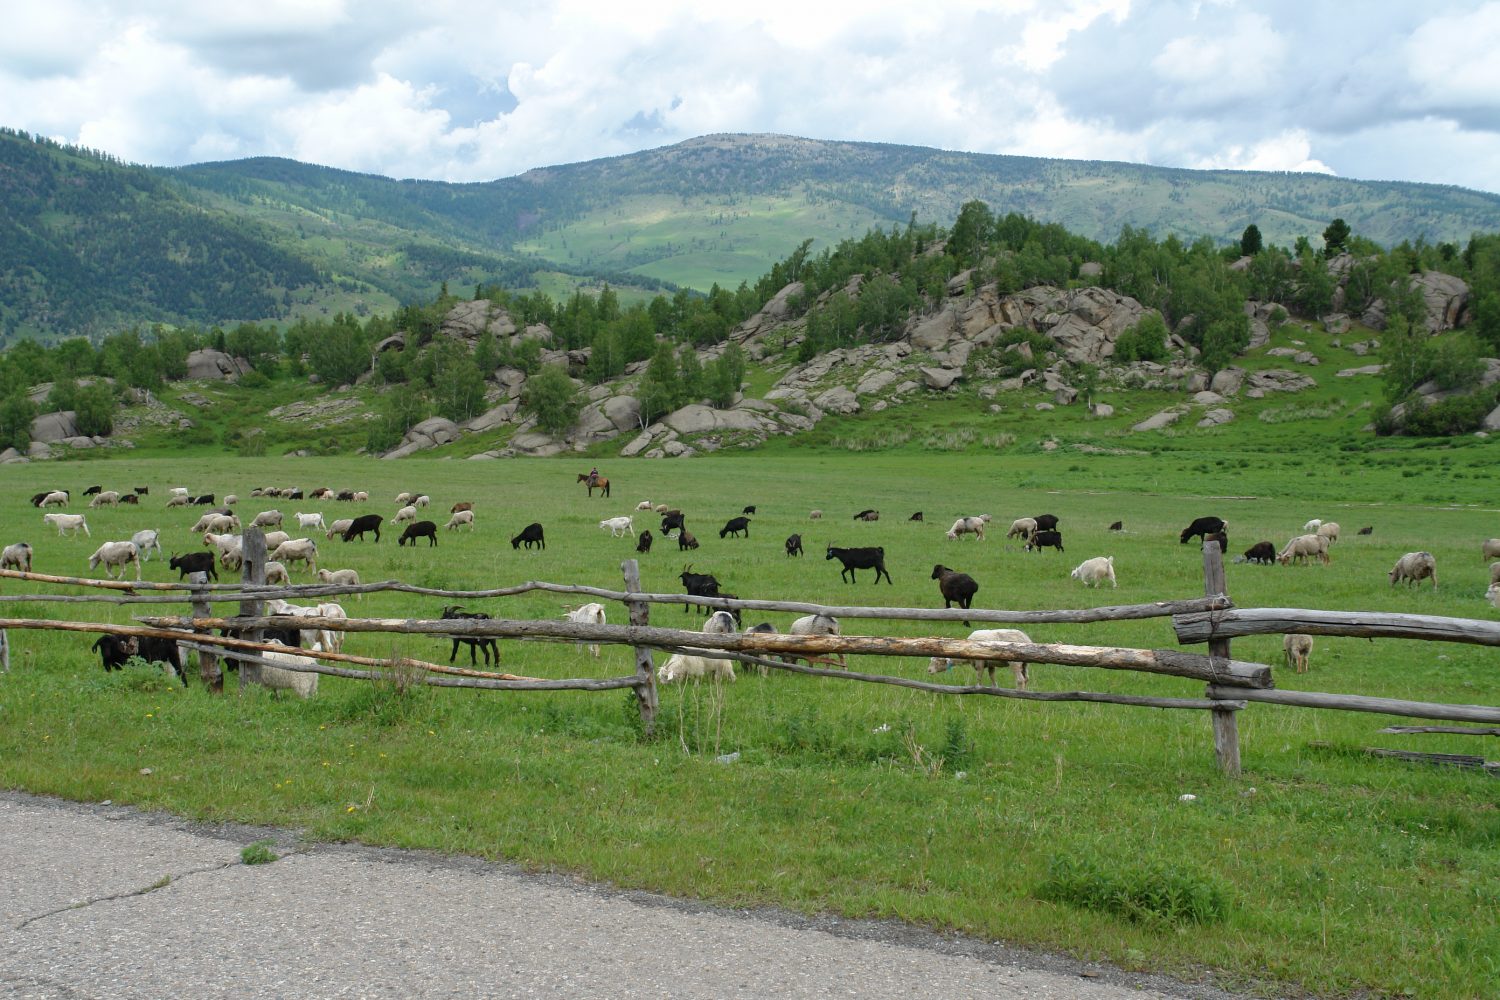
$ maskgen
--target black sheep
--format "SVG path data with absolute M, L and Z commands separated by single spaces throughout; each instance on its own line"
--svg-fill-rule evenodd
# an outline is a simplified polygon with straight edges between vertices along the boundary
M 637 552 L 642 554 L 649 553 L 653 543 L 653 536 L 650 529 L 643 529 L 639 537 L 636 548 Z
M 409 541 L 415 546 L 417 539 L 421 537 L 429 537 L 429 547 L 437 546 L 437 525 L 434 521 L 424 520 L 407 525 L 402 535 L 398 540 L 398 546 L 403 546 Z
M 519 534 L 510 539 L 513 549 L 519 549 L 523 542 L 528 550 L 534 545 L 545 551 L 544 527 L 538 522 L 533 522 L 525 527 Z
M 962 609 L 967 610 L 971 607 L 972 599 L 978 588 L 977 582 L 967 574 L 955 571 L 940 564 L 934 566 L 931 578 L 939 582 L 940 591 L 945 600 L 945 609 L 950 608 L 956 602 Z M 963 624 L 968 627 L 969 622 L 965 620 Z
M 217 582 L 218 578 L 214 562 L 214 553 L 208 552 L 194 552 L 181 555 L 173 555 L 169 560 L 169 569 L 179 570 L 179 580 L 184 579 L 187 574 L 197 572 L 206 573 L 209 578 Z
M 1058 527 L 1059 519 L 1056 515 L 1050 514 L 1043 514 L 1034 516 L 1038 530 L 1056 530 Z
M 364 534 L 368 531 L 373 531 L 376 544 L 380 539 L 380 529 L 382 522 L 381 514 L 367 514 L 354 519 L 349 528 L 344 531 L 342 538 L 345 543 L 358 536 L 362 542 Z
M 1191 538 L 1196 536 L 1200 538 L 1205 535 L 1223 531 L 1227 525 L 1225 521 L 1215 516 L 1205 516 L 1197 518 L 1186 528 L 1182 531 L 1179 542 L 1184 544 Z
M 1270 565 L 1275 563 L 1277 553 L 1274 544 L 1269 541 L 1260 541 L 1245 551 L 1244 558 L 1247 562 Z
M 1026 551 L 1038 550 L 1045 547 L 1054 547 L 1060 552 L 1064 551 L 1061 532 L 1054 530 L 1037 530 L 1030 537 L 1025 547 Z

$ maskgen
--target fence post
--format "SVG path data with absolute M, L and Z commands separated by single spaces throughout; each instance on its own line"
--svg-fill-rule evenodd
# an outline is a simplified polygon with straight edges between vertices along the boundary
M 204 650 L 199 650 L 199 670 L 200 678 L 206 689 L 213 693 L 223 693 L 223 677 L 218 658 L 215 654 Z M 188 574 L 189 581 L 194 587 L 190 594 L 192 617 L 197 618 L 207 618 L 212 616 L 211 606 L 206 599 L 206 591 L 195 588 L 206 586 L 208 577 L 206 572 L 193 572 Z
M 635 646 L 635 656 L 637 681 L 635 691 L 645 734 L 649 738 L 653 737 L 658 701 L 652 653 L 649 647 Z M 649 603 L 640 601 L 627 601 L 628 623 L 633 626 L 649 626 Z M 625 591 L 630 592 L 641 592 L 638 560 L 628 559 L 622 563 Z
M 242 585 L 265 585 L 266 548 L 264 530 L 257 526 L 251 525 L 243 529 L 241 547 L 243 560 L 242 565 Z M 244 690 L 246 683 L 260 683 L 260 665 L 241 661 L 240 672 L 240 692 Z M 260 599 L 242 600 L 239 606 L 239 614 L 243 617 L 257 617 L 262 614 L 263 603 Z M 256 641 L 262 638 L 263 630 L 258 628 L 242 631 L 239 637 Z
M 1241 772 L 1241 767 L 1237 720 L 1237 710 L 1216 707 L 1210 710 L 1216 760 L 1221 772 L 1228 777 L 1238 777 Z M 1203 545 L 1204 593 L 1206 597 L 1227 596 L 1227 587 L 1222 550 L 1218 541 L 1205 541 Z M 1230 656 L 1230 640 L 1226 638 L 1209 639 L 1208 652 L 1211 657 L 1221 657 L 1227 660 Z

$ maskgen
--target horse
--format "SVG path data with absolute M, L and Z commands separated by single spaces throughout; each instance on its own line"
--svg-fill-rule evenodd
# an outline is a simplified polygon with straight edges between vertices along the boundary
M 602 489 L 602 496 L 606 497 L 610 497 L 610 483 L 609 479 L 603 476 L 599 476 L 591 482 L 589 474 L 579 474 L 577 478 L 577 482 L 588 484 L 588 495 L 592 497 L 592 491 L 595 487 Z

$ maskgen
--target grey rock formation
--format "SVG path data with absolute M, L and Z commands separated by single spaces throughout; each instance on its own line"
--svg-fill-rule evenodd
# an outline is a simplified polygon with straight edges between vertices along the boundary
M 78 436 L 80 432 L 76 422 L 76 412 L 71 410 L 42 414 L 33 419 L 30 430 L 30 435 L 33 442 L 51 443 Z
M 1223 408 L 1216 408 L 1206 411 L 1202 419 L 1197 422 L 1197 427 L 1204 428 L 1216 426 L 1230 422 L 1235 415 L 1230 410 Z
M 1178 409 L 1166 409 L 1134 425 L 1130 430 L 1140 432 L 1160 430 L 1173 424 L 1183 416 L 1183 411 Z
M 190 379 L 214 379 L 218 380 L 235 379 L 252 369 L 244 359 L 236 359 L 220 351 L 205 348 L 191 352 L 186 359 L 187 372 L 186 377 Z

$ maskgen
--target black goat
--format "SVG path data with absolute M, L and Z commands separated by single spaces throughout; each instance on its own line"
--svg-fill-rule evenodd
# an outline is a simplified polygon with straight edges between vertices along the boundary
M 471 658 L 471 666 L 477 666 L 475 652 L 476 648 L 480 650 L 486 665 L 492 664 L 491 655 L 493 653 L 493 663 L 498 665 L 500 658 L 497 640 L 492 636 L 473 637 L 467 636 L 449 636 L 452 640 L 452 648 L 450 654 L 450 664 L 454 662 L 460 643 L 468 644 Z M 486 613 L 478 612 L 464 612 L 460 606 L 447 606 L 442 609 L 441 620 L 488 620 L 492 617 Z
M 345 543 L 358 536 L 362 542 L 364 534 L 368 531 L 373 531 L 376 544 L 380 539 L 380 530 L 382 522 L 381 514 L 367 514 L 354 519 L 349 528 L 344 531 L 342 538 Z
M 190 502 L 194 505 L 212 506 L 216 502 L 216 498 L 214 494 L 205 494 L 195 498 Z
M 879 511 L 871 509 L 866 509 L 853 516 L 853 520 L 871 522 L 879 520 Z
M 544 550 L 546 549 L 543 527 L 538 521 L 525 526 L 519 534 L 509 539 L 514 549 L 519 549 L 523 542 L 528 550 L 535 545 Z
M 650 529 L 643 529 L 638 538 L 636 549 L 637 553 L 649 553 L 653 543 L 653 536 Z
M 790 535 L 784 542 L 787 557 L 803 555 L 802 539 L 800 533 Z
M 1064 551 L 1061 532 L 1054 530 L 1038 530 L 1032 534 L 1025 547 L 1026 552 L 1035 549 L 1039 552 L 1042 547 L 1054 547 L 1060 552 Z
M 753 515 L 757 513 L 756 505 L 748 505 L 742 509 L 742 514 L 747 515 Z
M 1184 544 L 1191 538 L 1196 536 L 1201 537 L 1208 534 L 1224 531 L 1227 523 L 1220 518 L 1213 516 L 1197 517 L 1187 528 L 1182 531 L 1179 542 Z
M 158 662 L 171 666 L 176 677 L 186 686 L 186 679 L 176 641 L 164 638 L 124 636 L 106 634 L 100 636 L 92 648 L 99 653 L 106 672 L 122 668 L 130 658 L 137 657 L 147 662 Z
M 909 517 L 909 521 L 918 522 L 924 522 L 924 515 L 922 511 L 918 511 Z
M 1056 530 L 1059 523 L 1059 519 L 1056 515 L 1050 514 L 1043 514 L 1034 516 L 1038 530 Z
M 1367 526 L 1358 530 L 1357 535 L 1373 535 L 1373 526 Z
M 1228 544 L 1227 532 L 1221 531 L 1205 534 L 1202 539 L 1204 545 L 1215 541 L 1219 546 L 1221 555 L 1227 552 Z
M 424 537 L 429 537 L 429 547 L 437 546 L 437 524 L 429 519 L 408 524 L 398 542 L 398 546 L 403 546 L 409 541 L 415 546 L 417 538 Z
M 720 597 L 719 582 L 712 574 L 692 573 L 690 563 L 679 576 L 683 585 L 685 593 L 692 597 Z M 711 610 L 705 606 L 696 606 L 685 602 L 684 609 L 686 613 L 693 607 L 700 607 L 702 612 L 706 614 Z
M 138 639 L 133 636 L 123 636 L 108 634 L 102 634 L 91 648 L 99 653 L 106 672 L 122 668 L 129 658 L 138 654 Z
M 1117 520 L 1109 526 L 1108 530 L 1113 531 L 1123 531 L 1123 521 Z
M 727 522 L 723 529 L 719 533 L 719 537 L 722 539 L 728 535 L 732 535 L 738 538 L 742 532 L 744 537 L 748 538 L 749 518 L 741 516 L 733 518 Z
M 92 485 L 82 492 L 84 496 L 94 496 L 102 491 L 102 485 Z
M 149 495 L 149 487 L 138 486 L 133 488 L 133 493 L 138 496 Z
M 169 560 L 169 569 L 179 570 L 179 580 L 184 579 L 187 574 L 195 572 L 205 572 L 209 578 L 217 582 L 218 578 L 215 566 L 215 553 L 209 552 L 192 552 L 182 555 L 173 555 Z
M 679 542 L 679 551 L 694 550 L 699 549 L 699 543 L 695 536 L 683 527 L 679 532 L 678 540 Z
M 1273 543 L 1269 541 L 1260 541 L 1245 551 L 1244 558 L 1247 562 L 1269 565 L 1275 564 L 1277 552 Z
M 964 610 L 969 610 L 974 595 L 979 588 L 977 582 L 967 574 L 955 571 L 940 564 L 934 566 L 931 578 L 939 582 L 940 591 L 945 600 L 945 609 L 950 608 L 955 602 Z M 969 622 L 965 620 L 963 624 L 969 627 Z
M 884 575 L 889 585 L 893 583 L 884 565 L 884 547 L 841 548 L 829 545 L 826 556 L 827 560 L 839 559 L 843 565 L 840 578 L 852 583 L 857 582 L 856 569 L 873 568 L 876 572 L 875 583 L 878 584 L 880 577 Z
M 680 510 L 671 510 L 663 514 L 660 530 L 663 537 L 670 537 L 671 530 L 685 531 L 684 516 Z
M 30 499 L 30 504 L 34 507 L 40 507 L 42 502 L 52 491 L 45 490 L 35 494 Z
M 336 501 L 343 502 L 354 502 L 354 491 L 346 489 L 341 489 L 336 496 Z
M 137 505 L 139 504 L 139 496 L 134 493 L 127 493 L 121 495 L 119 499 L 119 503 Z

